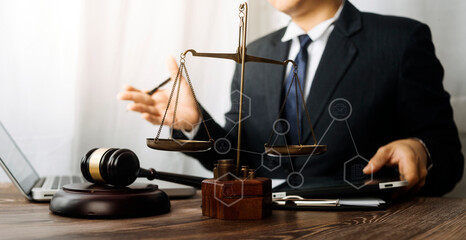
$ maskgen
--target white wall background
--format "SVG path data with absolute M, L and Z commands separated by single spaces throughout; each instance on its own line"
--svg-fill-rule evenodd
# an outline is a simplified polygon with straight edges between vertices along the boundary
M 125 111 L 127 103 L 115 100 L 123 84 L 129 84 L 145 89 L 150 89 L 169 76 L 164 63 L 167 55 L 178 57 L 181 52 L 189 48 L 207 52 L 235 52 L 237 43 L 238 11 L 239 0 L 222 1 L 214 0 L 191 1 L 187 0 L 167 1 L 132 0 L 0 0 L 0 119 L 11 133 L 41 175 L 79 173 L 79 159 L 90 149 L 96 147 L 123 147 L 133 149 L 138 155 L 143 165 L 161 170 L 206 176 L 211 176 L 197 162 L 179 153 L 154 151 L 145 146 L 145 137 L 154 137 L 158 128 L 142 120 L 138 114 Z M 438 55 L 446 69 L 445 86 L 451 94 L 457 123 L 462 131 L 466 131 L 466 70 L 463 58 L 466 54 L 466 17 L 463 13 L 466 8 L 466 1 L 456 0 L 352 0 L 360 10 L 410 17 L 427 23 L 431 28 Z M 200 101 L 220 123 L 224 122 L 223 113 L 230 107 L 217 100 L 228 94 L 234 63 L 229 61 L 188 57 L 187 65 Z M 251 0 L 248 33 L 249 41 L 288 24 L 288 18 L 275 10 L 264 0 Z M 0 181 L 8 181 L 4 173 L 0 171 Z

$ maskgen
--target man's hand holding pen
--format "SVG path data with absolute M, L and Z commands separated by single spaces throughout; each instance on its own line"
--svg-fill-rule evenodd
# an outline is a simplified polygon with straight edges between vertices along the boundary
M 167 107 L 171 89 L 161 89 L 162 86 L 169 82 L 172 82 L 176 77 L 178 70 L 177 64 L 174 58 L 172 57 L 167 59 L 167 63 L 171 76 L 171 81 L 167 81 L 168 79 L 151 91 L 142 91 L 131 86 L 125 86 L 125 91 L 118 93 L 117 98 L 121 100 L 133 101 L 127 107 L 129 110 L 141 113 L 141 117 L 146 120 L 155 125 L 159 125 L 163 118 Z M 184 77 L 181 81 L 180 92 L 176 114 L 174 129 L 190 131 L 198 122 L 200 117 L 196 106 L 196 102 Z M 174 95 L 172 101 L 166 114 L 164 124 L 171 126 L 172 124 L 175 105 L 175 97 Z

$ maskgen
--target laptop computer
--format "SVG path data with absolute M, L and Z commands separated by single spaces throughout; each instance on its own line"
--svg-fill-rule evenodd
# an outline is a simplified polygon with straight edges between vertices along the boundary
M 1 122 L 0 123 L 0 164 L 19 191 L 28 199 L 32 201 L 50 201 L 55 193 L 59 191 L 64 185 L 74 183 L 81 183 L 88 182 L 81 176 L 52 176 L 40 177 L 27 158 L 13 139 Z M 184 198 L 193 196 L 196 192 L 195 188 L 189 186 L 157 180 L 156 182 L 150 182 L 158 185 L 159 189 L 165 191 L 170 198 Z M 136 182 L 147 182 L 141 179 Z
M 81 183 L 85 181 L 81 176 L 56 176 L 40 177 L 26 157 L 1 122 L 0 123 L 0 164 L 14 184 L 27 199 L 37 201 L 49 201 L 57 191 L 64 185 L 71 183 Z

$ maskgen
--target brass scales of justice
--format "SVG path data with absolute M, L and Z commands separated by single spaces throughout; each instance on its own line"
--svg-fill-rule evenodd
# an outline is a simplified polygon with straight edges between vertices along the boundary
M 298 145 L 271 145 L 273 130 L 267 143 L 264 144 L 265 151 L 268 155 L 275 156 L 281 155 L 292 156 L 315 155 L 324 153 L 327 149 L 327 145 L 318 145 L 316 139 L 304 97 L 297 73 L 297 64 L 292 60 L 281 61 L 253 56 L 247 54 L 246 45 L 248 6 L 246 2 L 239 5 L 239 13 L 240 23 L 239 28 L 238 47 L 236 53 L 199 53 L 192 49 L 188 49 L 180 55 L 180 65 L 172 86 L 166 109 L 159 128 L 155 138 L 147 138 L 146 143 L 148 147 L 158 150 L 186 152 L 200 152 L 210 150 L 214 143 L 206 125 L 185 64 L 185 58 L 188 52 L 197 57 L 202 57 L 226 59 L 230 59 L 241 65 L 241 77 L 239 106 L 236 168 L 231 160 L 219 160 L 214 169 L 214 179 L 207 179 L 202 182 L 203 215 L 223 219 L 260 219 L 271 214 L 271 181 L 267 178 L 255 178 L 253 169 L 240 165 L 242 117 L 245 67 L 245 62 L 256 62 L 287 66 L 290 62 L 294 70 L 292 80 L 280 109 L 278 118 L 279 120 L 283 112 L 287 97 L 293 86 L 296 93 L 296 103 L 298 107 L 298 92 L 301 98 L 302 106 L 313 137 L 314 145 L 301 145 L 301 131 L 299 111 L 296 112 L 297 116 Z M 208 140 L 173 139 L 173 130 L 176 119 L 176 114 L 183 72 L 197 106 L 198 111 L 202 119 L 202 123 L 209 138 Z M 160 136 L 170 105 L 175 102 L 170 134 L 169 138 L 163 139 Z M 262 199 L 256 199 L 263 208 L 248 209 L 248 206 L 253 206 L 252 200 L 247 198 L 248 194 L 256 196 L 261 195 Z M 250 192 L 257 188 L 258 184 L 261 192 Z

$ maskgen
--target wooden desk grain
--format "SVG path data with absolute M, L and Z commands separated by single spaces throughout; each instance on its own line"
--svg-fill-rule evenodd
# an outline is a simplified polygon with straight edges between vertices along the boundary
M 152 217 L 115 220 L 92 220 L 68 218 L 54 215 L 49 211 L 47 203 L 31 203 L 25 200 L 11 184 L 0 183 L 0 239 L 152 239 L 156 238 L 175 239 L 308 239 L 394 239 L 398 240 L 407 239 L 466 239 L 466 199 L 444 198 L 415 198 L 410 201 L 396 204 L 384 211 L 368 211 L 364 212 L 354 211 L 338 212 L 320 211 L 294 211 L 274 210 L 271 217 L 261 221 L 223 221 L 202 216 L 200 206 L 201 200 L 199 195 L 192 199 L 184 200 L 172 200 L 172 211 L 168 214 Z

